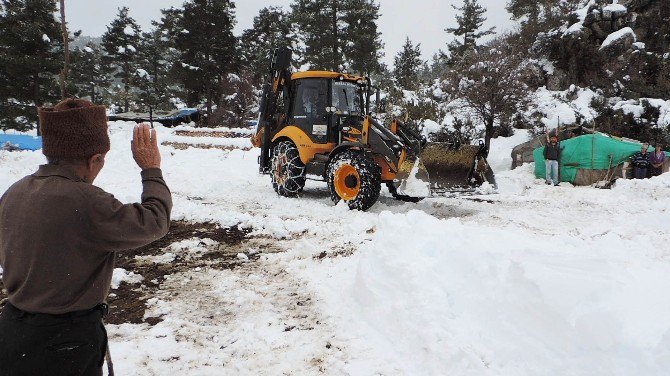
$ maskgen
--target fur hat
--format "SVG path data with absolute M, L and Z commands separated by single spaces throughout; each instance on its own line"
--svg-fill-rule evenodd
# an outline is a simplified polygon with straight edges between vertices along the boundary
M 110 151 L 110 142 L 107 129 L 106 107 L 97 105 L 85 100 L 72 98 L 64 100 L 53 107 L 45 107 L 38 109 L 39 120 L 43 146 L 43 154 L 48 157 L 57 158 L 87 158 L 97 154 L 102 154 Z

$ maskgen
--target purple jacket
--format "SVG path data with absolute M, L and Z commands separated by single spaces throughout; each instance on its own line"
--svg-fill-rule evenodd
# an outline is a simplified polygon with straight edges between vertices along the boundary
M 657 156 L 655 152 L 651 152 L 650 155 L 649 160 L 650 164 L 661 164 L 665 162 L 666 160 L 666 156 L 665 152 L 661 152 L 661 154 Z

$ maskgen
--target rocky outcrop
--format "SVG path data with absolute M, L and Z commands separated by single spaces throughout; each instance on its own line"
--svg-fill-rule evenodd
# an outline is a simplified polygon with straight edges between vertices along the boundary
M 644 11 L 648 6 L 652 5 L 655 1 L 656 0 L 624 0 L 620 2 L 629 10 L 629 11 L 634 12 Z
M 626 27 L 635 27 L 635 17 L 630 14 L 626 6 L 619 4 L 597 4 L 590 7 L 582 24 L 582 26 L 588 29 L 597 38 L 602 41 L 606 39 L 609 35 Z

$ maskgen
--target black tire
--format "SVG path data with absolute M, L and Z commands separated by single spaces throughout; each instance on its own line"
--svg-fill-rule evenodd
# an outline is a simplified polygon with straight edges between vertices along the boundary
M 335 156 L 329 164 L 327 172 L 327 180 L 331 198 L 336 204 L 341 200 L 345 200 L 350 209 L 364 211 L 372 207 L 379 197 L 381 188 L 381 169 L 370 156 L 361 152 L 352 150 L 347 150 Z M 335 182 L 339 179 L 339 183 Z M 345 188 L 345 192 L 341 191 Z
M 303 190 L 305 183 L 305 166 L 302 162 L 297 148 L 291 141 L 281 141 L 273 147 L 271 161 L 271 174 L 273 189 L 280 195 L 286 197 L 293 197 Z

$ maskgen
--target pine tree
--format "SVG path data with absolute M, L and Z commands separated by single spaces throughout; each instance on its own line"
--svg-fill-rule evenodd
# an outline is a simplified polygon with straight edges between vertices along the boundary
M 100 46 L 90 41 L 83 49 L 76 48 L 71 54 L 72 62 L 69 79 L 72 84 L 76 86 L 79 97 L 88 97 L 94 103 L 99 104 L 103 104 L 103 98 L 109 94 L 109 88 L 112 82 L 112 74 L 114 70 L 103 56 L 103 52 Z
M 467 53 L 477 48 L 479 39 L 489 35 L 495 34 L 495 27 L 485 30 L 481 30 L 483 23 L 487 20 L 484 16 L 486 9 L 481 6 L 477 0 L 464 0 L 463 6 L 459 7 L 452 5 L 453 9 L 459 12 L 456 16 L 458 27 L 445 29 L 446 32 L 452 34 L 456 37 L 448 46 L 451 57 L 451 62 L 456 63 L 462 60 Z
M 525 25 L 534 25 L 546 23 L 552 23 L 567 16 L 577 9 L 583 6 L 581 0 L 565 0 L 561 1 L 549 0 L 509 0 L 505 9 L 512 15 L 512 19 L 521 21 Z
M 176 41 L 179 34 L 182 30 L 180 26 L 183 14 L 182 9 L 170 8 L 161 10 L 162 15 L 160 21 L 151 22 L 157 34 L 154 41 L 157 45 L 156 55 L 158 65 L 155 69 L 159 77 L 158 81 L 164 91 L 163 96 L 165 103 L 158 106 L 159 109 L 163 108 L 167 109 L 174 106 L 173 100 L 184 96 L 183 89 L 179 75 L 180 71 L 177 66 L 182 53 L 177 49 Z
M 187 103 L 193 107 L 205 99 L 208 122 L 211 121 L 212 109 L 213 105 L 218 102 L 221 92 L 221 84 L 228 74 L 236 72 L 239 66 L 239 59 L 237 47 L 237 41 L 232 32 L 235 23 L 234 4 L 231 0 L 191 0 L 184 3 L 183 15 L 179 21 L 179 30 L 176 40 L 176 45 L 180 55 L 179 61 L 176 66 L 176 71 L 187 92 Z
M 512 16 L 513 20 L 519 20 L 526 18 L 525 22 L 533 23 L 537 23 L 539 21 L 542 10 L 543 4 L 547 2 L 547 0 L 543 1 L 541 0 L 510 0 L 507 4 L 506 9 Z
M 137 67 L 134 79 L 137 89 L 137 97 L 139 106 L 142 111 L 148 111 L 152 112 L 160 107 L 165 108 L 170 103 L 165 99 L 167 88 L 166 82 L 167 70 L 162 59 L 161 32 L 156 30 L 142 34 L 137 55 Z
M 381 72 L 381 65 L 380 61 L 384 55 L 382 51 L 384 46 L 381 40 L 381 34 L 378 30 L 377 22 L 380 15 L 379 11 L 380 7 L 374 0 L 348 0 L 345 6 L 346 11 L 343 20 L 346 26 L 343 35 L 343 52 L 351 72 L 368 76 L 372 74 Z
M 419 74 L 421 69 L 425 62 L 421 58 L 420 44 L 414 45 L 408 37 L 407 37 L 402 49 L 395 57 L 394 62 L 394 76 L 397 83 L 400 87 L 406 90 L 416 90 L 419 83 Z
M 246 72 L 241 75 L 231 73 L 226 76 L 221 83 L 221 96 L 216 111 L 213 115 L 213 124 L 223 124 L 229 127 L 243 127 L 248 125 L 247 121 L 258 116 L 252 112 L 257 111 L 259 93 L 253 88 L 253 78 Z
M 243 66 L 253 75 L 254 81 L 258 82 L 266 75 L 269 68 L 273 49 L 281 47 L 287 47 L 292 49 L 295 53 L 297 49 L 297 41 L 296 36 L 293 32 L 289 20 L 289 14 L 278 7 L 267 7 L 260 10 L 259 14 L 255 17 L 252 28 L 245 30 L 242 35 L 240 40 L 242 52 Z
M 137 54 L 137 61 L 138 67 L 135 78 L 137 85 L 139 103 L 144 111 L 167 110 L 175 108 L 171 100 L 177 93 L 176 87 L 179 81 L 175 76 L 173 68 L 179 58 L 179 53 L 176 48 L 176 39 L 180 30 L 179 25 L 182 15 L 181 10 L 173 8 L 161 10 L 162 15 L 161 20 L 152 22 L 153 29 L 149 32 L 143 33 L 141 38 L 139 50 Z
M 321 69 L 335 71 L 341 70 L 343 59 L 343 40 L 344 26 L 342 20 L 344 16 L 343 2 L 347 0 L 297 0 L 292 6 L 292 19 L 297 25 L 305 47 L 305 59 L 312 70 Z
M 140 28 L 134 19 L 128 15 L 129 11 L 128 7 L 124 7 L 119 9 L 118 17 L 107 27 L 107 31 L 102 38 L 102 44 L 109 62 L 116 68 L 118 72 L 114 77 L 122 79 L 123 90 L 118 94 L 122 99 L 125 113 L 129 110 L 130 100 L 132 97 L 132 88 L 137 66 L 136 61 L 137 50 L 140 40 Z
M 57 76 L 63 65 L 63 51 L 60 24 L 53 15 L 57 10 L 55 0 L 3 0 L 0 4 L 0 129 L 30 129 L 37 121 L 37 107 L 57 101 L 60 97 Z
M 292 19 L 297 25 L 305 47 L 305 61 L 310 63 L 311 69 L 323 69 L 335 71 L 347 70 L 352 72 L 364 74 L 378 73 L 382 70 L 379 60 L 383 55 L 381 51 L 383 47 L 378 30 L 377 23 L 379 16 L 379 5 L 373 0 L 297 0 L 292 6 Z

